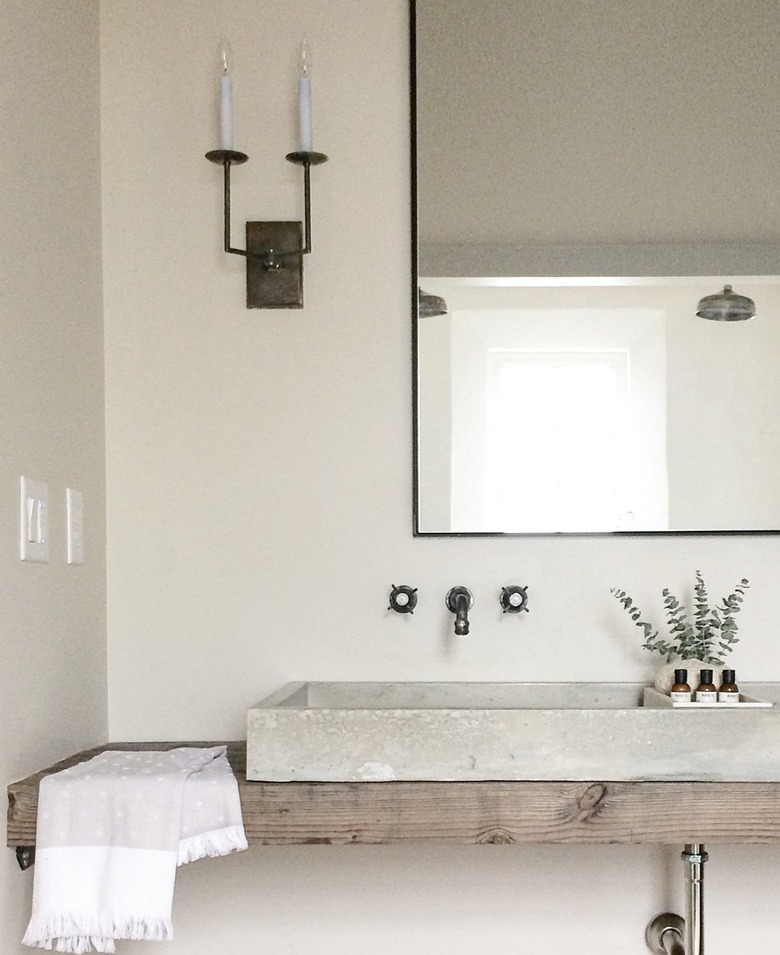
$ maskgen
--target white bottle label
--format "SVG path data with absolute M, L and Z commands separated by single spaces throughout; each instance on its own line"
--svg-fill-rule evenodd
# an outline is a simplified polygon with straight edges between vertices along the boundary
M 670 691 L 670 697 L 673 702 L 680 702 L 691 703 L 691 691 Z
M 709 703 L 713 703 L 717 702 L 717 698 L 718 696 L 717 691 L 707 691 L 697 690 L 696 695 L 696 702 Z
M 718 692 L 718 702 L 735 705 L 740 702 L 740 696 L 739 692 Z

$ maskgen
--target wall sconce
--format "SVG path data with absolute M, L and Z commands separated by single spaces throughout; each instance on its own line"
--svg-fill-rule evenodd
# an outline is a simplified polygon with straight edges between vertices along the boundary
M 302 42 L 299 80 L 300 150 L 287 154 L 286 160 L 303 167 L 304 189 L 304 221 L 246 222 L 246 250 L 233 247 L 231 239 L 231 166 L 246 163 L 248 155 L 233 149 L 232 80 L 232 54 L 228 41 L 222 41 L 220 52 L 220 130 L 221 148 L 205 153 L 208 160 L 224 167 L 224 252 L 246 257 L 247 267 L 247 308 L 303 308 L 303 256 L 311 252 L 311 196 L 310 167 L 327 162 L 327 155 L 312 150 L 311 95 L 311 51 L 307 41 Z

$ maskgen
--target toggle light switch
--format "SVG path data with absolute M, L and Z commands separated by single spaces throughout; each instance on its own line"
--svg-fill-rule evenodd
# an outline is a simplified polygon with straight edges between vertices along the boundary
M 48 525 L 49 489 L 46 483 L 21 477 L 20 482 L 20 560 L 48 563 L 49 559 Z

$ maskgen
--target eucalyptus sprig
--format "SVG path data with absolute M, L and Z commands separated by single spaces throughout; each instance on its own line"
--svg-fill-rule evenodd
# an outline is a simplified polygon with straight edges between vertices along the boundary
M 643 633 L 643 647 L 651 652 L 658 652 L 669 661 L 673 659 L 696 659 L 719 666 L 723 665 L 723 659 L 739 640 L 737 634 L 738 626 L 735 618 L 741 608 L 745 592 L 749 587 L 749 581 L 743 577 L 731 593 L 713 607 L 701 572 L 696 570 L 692 620 L 687 607 L 666 587 L 662 593 L 669 635 L 667 639 L 660 636 L 658 630 L 644 620 L 642 612 L 627 593 L 619 588 L 611 588 L 611 592 L 625 609 L 635 624 Z

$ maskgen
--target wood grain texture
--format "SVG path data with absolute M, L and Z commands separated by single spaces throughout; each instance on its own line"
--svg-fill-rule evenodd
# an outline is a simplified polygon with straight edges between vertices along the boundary
M 568 844 L 639 843 L 780 843 L 780 783 L 558 781 L 554 782 L 393 782 L 365 783 L 247 782 L 245 742 L 228 742 L 228 756 L 238 781 L 247 836 L 250 844 L 277 845 L 330 844 L 508 844 L 528 842 Z M 213 742 L 113 743 L 79 753 L 9 786 L 7 842 L 9 847 L 35 845 L 38 786 L 42 776 L 85 760 L 105 750 L 162 750 L 184 745 L 218 745 Z

